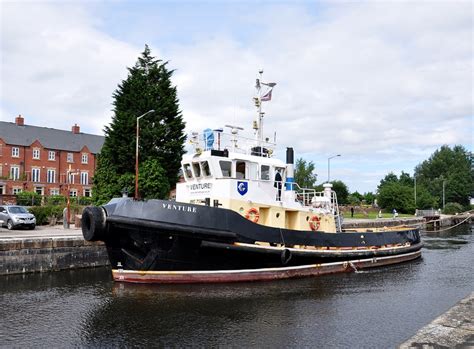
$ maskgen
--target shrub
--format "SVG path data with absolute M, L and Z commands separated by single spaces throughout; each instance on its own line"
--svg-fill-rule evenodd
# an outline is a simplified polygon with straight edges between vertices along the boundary
M 462 205 L 458 203 L 451 202 L 446 204 L 444 210 L 443 208 L 443 213 L 446 214 L 454 214 L 463 212 L 464 210 Z
M 83 196 L 79 198 L 78 203 L 78 204 L 83 206 L 87 206 L 92 204 L 92 197 L 85 197 Z
M 19 205 L 26 206 L 30 206 L 41 205 L 42 196 L 41 195 L 36 193 L 37 192 L 30 192 L 24 191 L 26 192 L 21 192 L 17 194 L 17 204 Z
M 66 203 L 66 199 L 65 196 L 61 195 L 55 195 L 47 197 L 47 201 L 46 199 L 48 205 L 63 205 Z

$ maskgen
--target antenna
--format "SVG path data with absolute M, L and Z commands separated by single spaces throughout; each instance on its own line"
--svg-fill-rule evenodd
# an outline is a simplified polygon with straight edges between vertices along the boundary
M 233 136 L 231 141 L 233 144 L 233 150 L 235 151 L 236 148 L 238 148 L 237 143 L 237 135 L 239 130 L 244 130 L 244 128 L 237 126 L 229 125 L 225 125 L 225 127 L 227 127 L 231 129 L 231 133 Z

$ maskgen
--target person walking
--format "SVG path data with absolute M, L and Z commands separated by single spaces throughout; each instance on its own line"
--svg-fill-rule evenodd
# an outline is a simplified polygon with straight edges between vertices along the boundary
M 355 217 L 354 216 L 354 207 L 351 207 L 351 218 Z
M 276 200 L 279 201 L 281 201 L 281 197 L 282 181 L 282 177 L 280 173 L 280 169 L 277 169 L 275 176 L 275 180 L 274 187 L 277 188 L 277 196 Z

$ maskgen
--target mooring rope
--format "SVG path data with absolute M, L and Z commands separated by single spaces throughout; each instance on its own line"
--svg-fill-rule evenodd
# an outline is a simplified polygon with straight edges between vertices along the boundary
M 450 230 L 462 224 L 471 218 L 471 217 L 470 213 L 468 217 L 467 217 L 462 221 L 458 223 L 453 226 L 449 227 L 445 229 L 433 230 L 422 230 L 422 232 L 441 232 Z M 433 222 L 435 221 L 431 221 L 429 223 Z

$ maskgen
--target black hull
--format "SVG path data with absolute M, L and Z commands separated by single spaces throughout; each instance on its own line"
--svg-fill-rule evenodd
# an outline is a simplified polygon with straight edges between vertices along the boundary
M 264 226 L 251 222 L 235 212 L 226 209 L 157 200 L 142 202 L 123 199 L 108 204 L 100 208 L 90 208 L 95 214 L 83 213 L 83 230 L 86 240 L 101 240 L 105 242 L 112 267 L 127 270 L 173 270 L 177 271 L 190 270 L 229 270 L 267 268 L 287 266 L 294 266 L 350 260 L 356 258 L 369 258 L 401 254 L 420 250 L 421 244 L 418 229 L 406 229 L 398 231 L 372 232 L 357 233 L 353 232 L 331 233 L 282 229 Z M 304 251 L 299 246 L 308 246 Z

